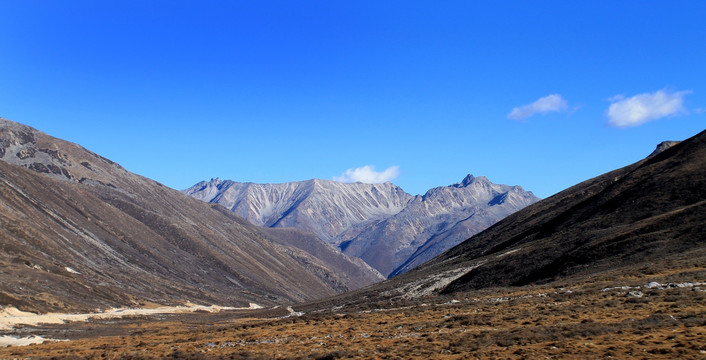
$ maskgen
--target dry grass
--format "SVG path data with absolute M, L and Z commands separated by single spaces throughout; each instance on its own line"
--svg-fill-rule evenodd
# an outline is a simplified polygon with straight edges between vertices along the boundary
M 462 359 L 481 358 L 534 358 L 547 357 L 572 358 L 706 358 L 706 286 L 645 288 L 650 281 L 677 282 L 705 280 L 706 271 L 701 267 L 686 270 L 607 282 L 587 282 L 564 288 L 534 287 L 457 294 L 452 297 L 429 297 L 422 302 L 389 304 L 366 309 L 347 307 L 311 312 L 303 316 L 278 319 L 235 319 L 225 316 L 159 320 L 139 319 L 122 323 L 123 335 L 94 337 L 64 342 L 0 349 L 0 358 L 92 358 L 121 359 L 173 358 L 188 359 L 214 358 L 237 359 L 305 359 L 367 358 L 390 359 L 413 358 Z

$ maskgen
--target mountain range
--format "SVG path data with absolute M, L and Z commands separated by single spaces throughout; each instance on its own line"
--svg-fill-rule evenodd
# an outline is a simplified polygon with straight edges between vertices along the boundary
M 402 275 L 328 301 L 335 304 L 420 298 L 435 294 L 448 294 L 492 288 L 560 282 L 570 283 L 593 277 L 609 279 L 613 276 L 640 278 L 653 273 L 702 271 L 706 252 L 706 130 L 682 142 L 663 142 L 652 154 L 638 162 L 585 181 L 517 212 L 426 263 Z
M 182 358 L 270 358 L 531 358 L 704 358 L 704 276 L 706 272 L 706 132 L 678 143 L 664 143 L 642 161 L 586 181 L 514 213 L 494 225 L 426 263 L 390 279 L 342 294 L 309 302 L 259 309 L 102 319 L 61 324 L 20 326 L 0 332 L 0 341 L 12 344 L 48 341 L 43 344 L 0 349 L 1 358 Z M 308 243 L 317 237 L 309 232 L 287 228 L 258 228 L 276 233 L 280 241 L 291 244 Z M 197 211 L 215 210 L 239 220 L 229 209 L 192 200 Z M 21 278 L 43 281 L 42 275 L 9 269 Z M 22 167 L 12 167 L 10 171 L 35 173 Z M 67 275 L 76 277 L 81 269 L 73 269 Z M 17 313 L 3 311 L 5 320 Z M 204 223 L 205 229 L 218 226 L 214 223 Z M 71 210 L 56 207 L 57 214 Z M 86 290 L 86 297 L 100 296 Z
M 424 196 L 410 196 L 391 184 L 343 184 L 319 180 L 299 183 L 313 189 L 329 186 L 364 189 L 349 192 L 345 200 L 358 202 L 356 210 L 336 212 L 314 193 L 299 198 L 283 214 L 274 199 L 262 203 L 260 214 L 271 214 L 276 221 L 256 227 L 224 206 L 207 203 L 130 172 L 111 161 L 76 145 L 8 120 L 0 119 L 0 305 L 10 305 L 26 311 L 93 311 L 110 307 L 193 302 L 239 306 L 250 303 L 271 306 L 310 301 L 302 310 L 374 301 L 390 301 L 508 286 L 523 286 L 596 277 L 637 276 L 674 269 L 701 271 L 706 252 L 706 131 L 681 142 L 666 142 L 641 161 L 585 181 L 548 198 L 524 207 L 425 263 L 380 283 L 381 274 L 360 260 L 341 253 L 334 245 L 350 249 L 365 241 L 364 233 L 390 234 L 407 219 L 450 218 L 437 234 L 449 234 L 456 228 L 470 226 L 463 221 L 490 212 L 502 204 L 521 204 L 528 197 L 520 188 L 493 184 L 483 177 L 468 176 L 458 184 L 429 190 Z M 308 203 L 318 204 L 332 215 L 334 225 L 345 224 L 356 211 L 361 220 L 340 234 L 355 233 L 347 238 L 337 235 L 322 240 L 313 231 L 276 225 L 305 218 Z M 459 221 L 441 210 L 478 206 L 474 213 Z M 291 193 L 305 194 L 302 188 L 289 183 Z M 257 189 L 256 183 L 241 186 Z M 425 240 L 431 249 L 436 242 Z M 228 184 L 216 179 L 212 184 Z
M 484 177 L 468 175 L 461 182 L 448 186 L 434 188 L 422 195 L 412 196 L 393 184 L 344 183 L 328 180 L 314 179 L 306 181 L 272 184 L 241 183 L 229 180 L 213 179 L 196 184 L 183 192 L 200 200 L 221 205 L 256 225 L 271 228 L 292 227 L 311 232 L 328 243 L 338 246 L 345 254 L 362 259 L 385 276 L 396 276 L 436 256 L 514 212 L 540 199 L 520 187 L 494 184 Z
M 181 304 L 187 301 L 245 307 L 250 303 L 266 306 L 314 299 L 350 290 L 381 280 L 382 276 L 362 261 L 342 254 L 335 248 L 313 236 L 293 230 L 258 228 L 220 206 L 207 204 L 151 180 L 129 172 L 119 165 L 80 146 L 48 135 L 27 126 L 0 118 L 0 305 L 12 305 L 27 311 L 84 311 L 102 308 L 150 303 Z

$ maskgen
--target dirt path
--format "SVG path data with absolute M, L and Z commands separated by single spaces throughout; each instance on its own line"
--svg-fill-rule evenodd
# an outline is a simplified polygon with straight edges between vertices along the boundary
M 64 313 L 55 313 L 39 314 L 21 311 L 14 307 L 3 308 L 0 312 L 0 330 L 11 330 L 18 325 L 26 325 L 35 326 L 41 324 L 61 324 L 67 322 L 86 321 L 90 319 L 103 319 L 120 318 L 128 316 L 134 316 L 183 313 L 190 313 L 198 311 L 217 312 L 225 310 L 248 310 L 261 309 L 262 307 L 254 303 L 250 303 L 249 307 L 239 308 L 214 305 L 207 306 L 188 303 L 182 306 L 164 306 L 152 308 L 114 308 L 106 310 L 104 312 L 72 314 Z M 25 345 L 52 340 L 36 336 L 20 338 L 11 336 L 0 336 L 0 346 L 8 346 Z

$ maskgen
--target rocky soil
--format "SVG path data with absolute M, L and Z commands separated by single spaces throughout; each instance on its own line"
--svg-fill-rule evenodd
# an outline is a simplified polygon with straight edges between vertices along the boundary
M 451 359 L 496 358 L 664 358 L 702 359 L 706 353 L 706 287 L 698 283 L 706 278 L 706 267 L 681 263 L 649 275 L 650 269 L 636 269 L 640 276 L 613 273 L 546 286 L 528 286 L 456 293 L 451 296 L 429 296 L 421 299 L 396 301 L 382 300 L 351 303 L 323 303 L 295 306 L 295 316 L 282 308 L 243 312 L 165 316 L 159 319 L 142 317 L 110 322 L 77 323 L 51 327 L 39 332 L 34 329 L 21 329 L 27 337 L 33 331 L 47 337 L 74 339 L 69 341 L 0 349 L 0 358 L 69 358 L 146 359 L 158 358 L 203 359 L 245 359 L 428 358 Z

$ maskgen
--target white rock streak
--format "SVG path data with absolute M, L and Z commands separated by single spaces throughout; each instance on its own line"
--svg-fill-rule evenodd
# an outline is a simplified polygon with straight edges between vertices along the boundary
M 34 336 L 20 338 L 22 337 L 6 336 L 0 336 L 0 347 L 15 346 L 24 346 L 34 344 L 38 344 L 42 343 L 46 341 L 55 341 L 57 340 L 47 339 L 40 336 L 32 335 Z
M 180 306 L 166 306 L 151 308 L 115 308 L 109 309 L 103 312 L 70 314 L 68 313 L 53 313 L 39 314 L 21 311 L 14 307 L 8 307 L 0 310 L 0 330 L 10 330 L 15 326 L 21 324 L 28 325 L 51 324 L 59 324 L 70 321 L 85 321 L 89 319 L 102 319 L 119 318 L 127 316 L 148 315 L 171 313 L 185 313 L 199 311 L 217 312 L 224 310 L 238 310 L 259 309 L 263 307 L 250 302 L 249 307 L 241 308 L 212 305 L 208 306 L 188 303 L 186 305 Z

